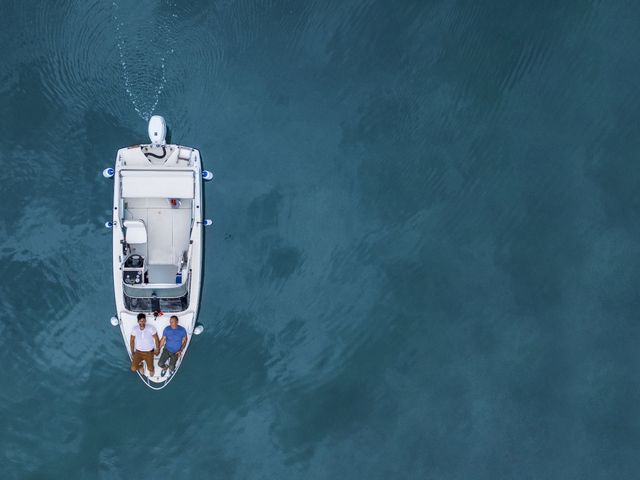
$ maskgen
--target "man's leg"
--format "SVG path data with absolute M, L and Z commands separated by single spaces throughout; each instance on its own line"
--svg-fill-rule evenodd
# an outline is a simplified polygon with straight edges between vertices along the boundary
M 170 362 L 169 366 L 172 372 L 175 371 L 176 363 L 178 358 L 177 353 L 170 353 Z
M 170 356 L 170 354 L 166 347 L 164 347 L 162 352 L 158 363 L 159 363 L 160 368 L 165 369 L 166 367 L 166 362 L 167 360 Z
M 149 371 L 149 376 L 154 376 L 154 354 L 153 350 L 149 352 L 144 352 L 144 359 L 146 363 L 147 367 Z
M 132 356 L 132 360 L 130 368 L 132 372 L 136 372 L 139 368 L 141 364 L 142 360 L 142 358 L 139 351 L 135 351 Z

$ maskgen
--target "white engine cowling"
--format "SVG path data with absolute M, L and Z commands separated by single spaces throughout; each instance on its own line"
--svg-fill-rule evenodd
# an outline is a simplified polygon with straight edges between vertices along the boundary
M 148 126 L 148 132 L 150 140 L 153 145 L 166 145 L 166 123 L 164 117 L 157 115 L 155 115 L 150 118 Z

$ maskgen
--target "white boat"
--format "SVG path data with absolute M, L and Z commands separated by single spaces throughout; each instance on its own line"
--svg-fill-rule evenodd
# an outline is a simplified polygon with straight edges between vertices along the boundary
M 187 343 L 174 371 L 162 372 L 158 365 L 158 356 L 154 357 L 155 374 L 151 377 L 146 367 L 137 373 L 145 384 L 154 389 L 161 389 L 169 383 L 184 360 L 193 335 L 201 332 L 203 327 L 196 323 L 199 306 L 202 276 L 203 226 L 212 222 L 203 219 L 202 192 L 202 178 L 210 179 L 211 173 L 202 170 L 200 154 L 198 149 L 166 143 L 166 125 L 163 117 L 155 116 L 149 120 L 150 144 L 136 145 L 118 150 L 114 169 L 105 169 L 104 175 L 114 177 L 113 217 L 108 224 L 113 230 L 113 277 L 117 317 L 112 318 L 112 324 L 119 325 L 128 354 L 131 359 L 130 337 L 139 313 L 146 313 L 148 325 L 155 326 L 159 339 L 173 314 L 187 331 Z

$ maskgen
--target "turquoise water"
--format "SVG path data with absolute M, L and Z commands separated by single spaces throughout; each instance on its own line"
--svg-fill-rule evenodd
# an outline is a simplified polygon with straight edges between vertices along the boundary
M 636 2 L 378 1 L 34 1 L 2 0 L 0 20 L 0 163 L 2 170 L 0 241 L 2 292 L 0 296 L 0 455 L 3 478 L 541 479 L 637 479 L 640 442 L 638 361 L 640 264 L 638 94 L 640 5 Z M 216 179 L 206 186 L 206 216 L 215 219 L 206 236 L 205 279 L 200 319 L 207 329 L 192 344 L 177 376 L 166 389 L 154 393 L 130 373 L 121 334 L 108 323 L 114 312 L 109 232 L 102 225 L 110 216 L 112 184 L 100 176 L 120 147 L 146 141 L 146 120 L 152 113 L 166 116 L 173 142 L 197 147 Z

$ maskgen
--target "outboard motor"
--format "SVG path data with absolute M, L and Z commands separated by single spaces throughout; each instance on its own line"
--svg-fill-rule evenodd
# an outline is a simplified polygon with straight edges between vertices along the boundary
M 166 145 L 166 123 L 164 117 L 157 115 L 155 115 L 150 118 L 148 126 L 148 132 L 150 140 L 153 145 Z

